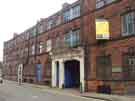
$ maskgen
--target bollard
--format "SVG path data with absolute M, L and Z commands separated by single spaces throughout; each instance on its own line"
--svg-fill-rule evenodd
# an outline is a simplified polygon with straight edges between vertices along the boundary
M 80 93 L 83 93 L 82 83 L 80 83 Z

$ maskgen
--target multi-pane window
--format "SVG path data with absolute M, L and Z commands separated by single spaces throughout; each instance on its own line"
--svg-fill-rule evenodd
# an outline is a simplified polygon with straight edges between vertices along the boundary
M 39 53 L 42 53 L 43 51 L 43 42 L 40 42 L 39 45 Z
M 126 80 L 135 80 L 135 55 L 134 54 L 132 55 L 128 55 L 128 54 L 124 56 L 124 62 L 123 60 L 124 65 L 123 72 L 125 81 Z
M 28 40 L 29 38 L 29 32 L 25 32 L 25 40 Z
M 76 18 L 76 17 L 80 16 L 80 5 L 73 7 L 72 10 L 72 18 Z
M 122 32 L 123 30 L 122 35 L 125 36 L 131 35 L 135 34 L 135 12 L 131 12 L 122 16 L 122 27 L 123 29 Z
M 67 11 L 63 13 L 65 14 L 63 15 L 64 19 L 65 22 L 70 20 L 71 19 L 70 16 L 70 10 Z
M 35 45 L 32 45 L 32 55 L 36 54 L 35 53 Z
M 57 25 L 61 24 L 61 16 L 58 16 L 56 20 L 56 25 Z
M 96 0 L 96 8 L 100 8 L 113 2 L 117 0 Z
M 33 28 L 32 32 L 32 36 L 36 36 L 37 33 L 37 29 L 35 28 Z
M 65 42 L 66 46 L 70 47 L 74 47 L 78 45 L 79 45 L 80 38 L 79 37 L 80 29 L 79 29 L 72 31 L 72 30 L 67 33 L 66 32 L 65 38 Z
M 43 24 L 39 24 L 38 27 L 38 31 L 39 33 L 43 33 L 44 31 L 43 27 L 44 29 Z
M 49 20 L 48 23 L 47 28 L 48 30 L 52 28 L 53 26 L 53 20 Z
M 25 48 L 24 50 L 24 54 L 28 54 L 28 48 Z
M 57 37 L 56 40 L 56 48 L 60 48 L 61 44 L 61 42 L 60 37 Z
M 65 23 L 67 21 L 69 21 L 75 18 L 80 16 L 80 5 L 78 5 L 64 12 L 64 15 L 63 15 Z
M 52 47 L 52 43 L 50 39 L 48 40 L 47 41 L 46 46 L 46 50 L 47 52 L 51 51 Z

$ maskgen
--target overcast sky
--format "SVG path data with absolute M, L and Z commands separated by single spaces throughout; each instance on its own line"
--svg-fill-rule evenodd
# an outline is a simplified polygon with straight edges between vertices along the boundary
M 77 0 L 0 0 L 0 60 L 2 60 L 3 56 L 3 42 L 8 40 L 13 37 L 13 33 L 15 32 L 20 33 L 27 29 L 33 25 L 36 24 L 37 20 L 39 20 L 41 18 L 45 18 L 56 12 L 61 9 L 63 3 L 68 2 L 68 3 L 72 3 L 76 1 Z

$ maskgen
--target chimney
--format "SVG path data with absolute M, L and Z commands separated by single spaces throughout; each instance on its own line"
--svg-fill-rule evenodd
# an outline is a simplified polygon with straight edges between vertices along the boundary
M 62 8 L 65 8 L 69 6 L 69 3 L 64 3 L 62 6 Z

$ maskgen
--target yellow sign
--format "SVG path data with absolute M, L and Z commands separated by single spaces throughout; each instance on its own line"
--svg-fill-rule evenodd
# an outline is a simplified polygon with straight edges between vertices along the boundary
M 97 19 L 96 22 L 96 39 L 109 39 L 110 32 L 109 31 L 109 22 L 107 20 L 103 19 Z

